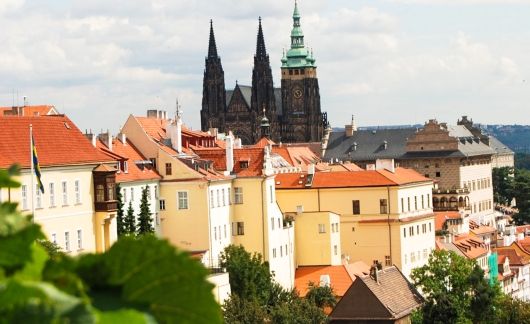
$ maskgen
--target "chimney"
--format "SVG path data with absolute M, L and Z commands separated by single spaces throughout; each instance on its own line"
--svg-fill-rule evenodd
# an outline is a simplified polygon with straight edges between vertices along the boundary
M 345 133 L 346 137 L 350 137 L 353 136 L 354 132 L 358 131 L 355 123 L 354 115 L 352 115 L 352 119 L 350 124 L 349 125 L 345 125 Z
M 109 150 L 112 151 L 112 136 L 108 130 L 107 131 L 106 133 L 102 133 L 99 135 L 99 139 L 103 142 L 104 146 L 105 144 Z
M 376 170 L 380 170 L 385 169 L 393 173 L 395 172 L 395 166 L 394 159 L 377 159 L 376 162 L 375 168 Z
M 218 133 L 218 128 L 209 128 L 208 132 L 213 136 L 217 137 Z
M 147 116 L 148 118 L 152 118 L 156 119 L 158 114 L 158 111 L 155 109 L 150 109 L 152 110 L 147 110 Z
M 380 263 L 376 260 L 375 261 L 374 259 L 373 264 L 370 269 L 370 277 L 373 279 L 379 284 L 379 276 L 378 272 L 380 267 L 381 267 Z
M 225 151 L 226 149 L 226 167 L 227 171 L 231 173 L 233 171 L 234 165 L 234 150 L 233 152 L 234 146 L 234 138 L 232 132 L 230 131 L 228 135 L 225 139 L 226 146 Z
M 92 133 L 91 129 L 89 134 L 85 129 L 85 133 L 84 135 L 91 143 L 95 148 L 96 146 L 96 136 Z
M 238 148 L 236 149 L 242 148 L 241 138 L 236 138 L 234 141 L 234 148 Z
M 313 163 L 311 163 L 308 168 L 308 174 L 313 175 L 315 174 L 315 164 Z
M 119 134 L 120 140 L 124 146 L 125 144 L 126 146 L 126 135 L 123 133 L 121 133 Z

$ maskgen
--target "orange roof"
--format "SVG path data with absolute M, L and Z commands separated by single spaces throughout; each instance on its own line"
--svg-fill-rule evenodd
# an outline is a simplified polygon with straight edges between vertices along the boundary
M 301 297 L 307 296 L 309 281 L 319 285 L 322 275 L 329 275 L 330 279 L 330 285 L 336 296 L 342 297 L 354 281 L 343 264 L 339 266 L 303 266 L 296 269 L 295 276 L 295 287 L 298 291 Z
M 434 212 L 435 218 L 435 229 L 436 231 L 441 230 L 443 229 L 443 225 L 444 225 L 447 219 L 458 219 L 462 217 L 460 213 L 457 211 L 444 211 L 440 212 Z
M 401 168 L 396 168 L 395 173 L 385 170 L 368 170 L 351 172 L 349 171 L 327 172 L 316 172 L 313 177 L 311 188 L 331 188 L 354 187 L 387 186 L 393 186 L 419 182 L 430 182 L 433 181 L 420 175 L 416 172 L 412 170 Z M 303 173 L 296 173 L 290 174 L 286 173 L 276 175 L 276 188 L 281 189 L 297 189 L 306 188 L 307 174 Z
M 30 166 L 30 152 L 29 125 L 32 124 L 33 128 L 33 134 L 38 154 L 40 167 L 52 166 L 109 162 L 113 161 L 113 159 L 97 150 L 85 137 L 72 121 L 67 117 L 63 115 L 49 115 L 51 116 L 31 117 L 22 117 L 6 116 L 0 117 L 0 168 L 5 168 L 14 163 L 19 163 L 21 167 L 26 168 Z
M 107 146 L 105 146 L 99 139 L 97 142 L 97 147 L 104 153 L 118 160 L 126 160 L 128 163 L 128 173 L 120 172 L 116 174 L 116 179 L 118 183 L 144 180 L 156 180 L 161 179 L 161 177 L 154 168 L 148 167 L 141 167 L 135 162 L 139 161 L 143 161 L 147 160 L 129 140 L 126 140 L 126 144 L 115 138 L 112 143 L 112 151 L 109 151 Z
M 262 137 L 260 140 L 250 147 L 263 148 L 269 145 L 275 145 L 276 143 L 266 137 Z
M 522 266 L 526 265 L 530 263 L 530 258 L 527 256 L 523 256 L 519 255 L 515 249 L 506 247 L 504 247 L 496 250 L 499 256 L 499 264 L 500 262 L 500 258 L 501 256 L 510 258 L 509 259 L 510 265 L 513 266 Z
M 486 225 L 480 225 L 473 221 L 470 221 L 469 224 L 470 232 L 476 235 L 487 234 L 493 233 L 497 231 L 496 230 L 494 227 Z
M 467 258 L 472 259 L 476 259 L 479 257 L 486 255 L 488 251 L 485 246 L 483 240 L 477 237 L 473 237 L 468 235 L 461 235 L 455 236 L 455 240 L 453 243 Z
M 523 225 L 519 226 L 516 226 L 516 232 L 519 233 L 527 233 L 525 232 L 530 231 L 530 225 Z
M 133 116 L 139 123 L 145 132 L 151 137 L 157 141 L 162 141 L 166 136 L 166 131 L 165 131 L 167 124 L 167 120 L 155 118 L 143 117 Z
M 57 114 L 55 107 L 51 105 L 35 105 L 33 106 L 9 107 L 0 107 L 0 116 L 8 115 L 25 116 L 30 117 L 35 116 L 44 116 L 48 115 Z
M 258 176 L 262 174 L 264 159 L 264 149 L 257 147 L 244 147 L 242 148 L 233 149 L 234 155 L 234 173 L 241 177 L 250 176 Z M 194 151 L 197 155 L 204 159 L 212 161 L 215 169 L 218 170 L 226 170 L 226 153 L 224 149 L 218 148 L 195 148 Z

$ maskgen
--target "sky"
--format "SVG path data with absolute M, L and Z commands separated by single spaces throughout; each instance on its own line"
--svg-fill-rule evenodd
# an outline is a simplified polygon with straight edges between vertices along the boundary
M 0 40 L 3 46 L 0 52 L 0 107 L 21 104 L 25 95 L 29 104 L 50 104 L 69 116 L 81 129 L 106 130 L 117 133 L 130 114 L 145 116 L 146 109 L 164 109 L 173 117 L 177 98 L 183 110 L 185 124 L 194 129 L 199 129 L 204 63 L 208 44 L 209 20 L 213 19 L 218 52 L 222 59 L 226 88 L 233 88 L 237 82 L 250 85 L 259 16 L 261 16 L 266 44 L 276 86 L 280 86 L 280 61 L 283 49 L 289 47 L 294 1 L 286 0 L 112 0 L 0 0 Z M 420 124 L 432 118 L 454 124 L 463 114 L 482 124 L 530 124 L 530 54 L 530 0 L 298 0 L 306 46 L 313 48 L 319 80 L 322 111 L 327 111 L 332 127 L 340 127 L 349 122 L 354 114 L 358 126 Z

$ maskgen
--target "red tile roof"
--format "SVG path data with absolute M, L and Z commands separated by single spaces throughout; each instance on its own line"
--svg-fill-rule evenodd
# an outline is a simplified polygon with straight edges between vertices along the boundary
M 507 247 L 501 247 L 503 248 L 499 248 L 495 251 L 498 253 L 499 257 L 499 264 L 500 262 L 500 258 L 501 256 L 510 258 L 509 259 L 510 265 L 513 266 L 522 266 L 526 265 L 530 263 L 530 257 L 526 256 L 519 255 L 515 249 Z
M 33 117 L 34 116 L 42 116 L 54 114 L 57 112 L 54 106 L 50 105 L 35 105 L 33 106 L 11 107 L 0 107 L 0 116 L 9 115 L 14 115 L 21 114 L 21 116 Z
M 469 225 L 470 232 L 476 235 L 489 234 L 494 233 L 496 232 L 496 228 L 486 225 L 480 225 L 473 221 L 471 221 L 470 220 Z
M 260 148 L 264 148 L 266 146 L 271 145 L 275 145 L 276 143 L 269 139 L 265 137 L 262 137 L 260 140 L 250 147 Z
M 436 231 L 441 230 L 443 229 L 443 225 L 444 225 L 447 219 L 459 219 L 463 216 L 457 211 L 443 211 L 441 212 L 434 212 L 435 218 L 435 229 Z
M 354 279 L 353 280 L 343 264 L 339 266 L 303 266 L 298 268 L 295 273 L 295 287 L 298 291 L 301 297 L 303 297 L 307 294 L 309 282 L 313 282 L 318 286 L 320 283 L 320 279 L 322 275 L 329 275 L 330 279 L 330 285 L 336 295 L 342 297 L 351 285 Z
M 233 149 L 234 155 L 234 173 L 241 177 L 245 177 L 258 176 L 262 175 L 264 159 L 264 149 L 257 147 L 242 147 L 244 148 Z M 194 151 L 197 155 L 204 159 L 212 161 L 215 169 L 226 171 L 226 153 L 224 149 L 218 148 L 195 148 Z
M 401 168 L 396 168 L 395 173 L 385 170 L 346 171 L 330 172 L 316 172 L 313 178 L 311 188 L 331 188 L 354 187 L 387 186 L 393 186 L 421 182 L 430 182 L 433 181 L 420 175 L 416 172 L 412 170 Z M 290 174 L 286 173 L 276 175 L 276 188 L 281 189 L 297 189 L 306 188 L 307 174 L 303 173 L 296 173 Z
M 475 237 L 467 235 L 458 235 L 460 236 L 455 236 L 453 244 L 469 259 L 476 259 L 480 257 L 485 256 L 488 252 L 482 239 Z
M 5 168 L 14 163 L 19 163 L 21 167 L 26 168 L 30 166 L 30 154 L 29 125 L 32 124 L 34 137 L 41 167 L 52 166 L 81 164 L 107 162 L 113 161 L 113 159 L 97 150 L 85 137 L 72 121 L 67 117 L 63 115 L 51 115 L 53 116 L 29 117 L 20 117 L 8 116 L 0 117 L 0 168 Z
M 116 174 L 116 180 L 118 183 L 134 181 L 149 180 L 158 180 L 162 178 L 155 169 L 145 167 L 141 168 L 134 162 L 147 160 L 129 140 L 126 140 L 126 145 L 117 139 L 113 139 L 112 146 L 112 151 L 109 151 L 108 147 L 99 140 L 97 142 L 97 146 L 101 151 L 109 156 L 118 160 L 124 160 L 128 162 L 128 173 L 120 172 Z

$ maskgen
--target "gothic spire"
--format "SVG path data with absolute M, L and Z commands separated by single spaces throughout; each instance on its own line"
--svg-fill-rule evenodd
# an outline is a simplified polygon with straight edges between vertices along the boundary
M 257 39 L 256 52 L 255 57 L 259 60 L 266 60 L 268 55 L 267 56 L 266 50 L 261 21 L 261 17 L 259 17 L 259 25 Z
M 214 21 L 210 20 L 210 30 L 209 41 L 208 54 L 208 58 L 216 58 L 218 57 L 215 39 L 213 27 L 213 22 Z

